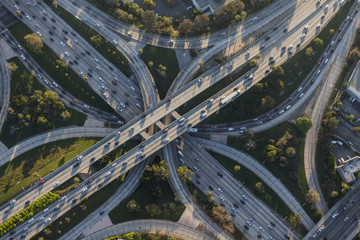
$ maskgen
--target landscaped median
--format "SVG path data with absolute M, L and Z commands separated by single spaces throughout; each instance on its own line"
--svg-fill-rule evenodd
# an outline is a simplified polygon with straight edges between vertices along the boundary
M 227 144 L 230 146 L 238 149 L 249 154 L 265 166 L 275 177 L 280 178 L 281 182 L 286 186 L 303 206 L 304 209 L 311 218 L 316 221 L 321 217 L 321 213 L 310 207 L 311 203 L 306 200 L 306 196 L 308 192 L 308 188 L 303 167 L 304 135 L 300 132 L 296 126 L 288 122 L 284 122 L 266 131 L 260 133 L 246 132 L 243 136 L 237 137 L 229 136 Z
M 51 0 L 44 0 L 52 9 L 56 13 L 91 45 L 105 58 L 110 62 L 116 66 L 125 76 L 130 77 L 131 73 L 129 66 L 128 61 L 124 55 L 111 43 L 107 41 L 95 30 L 91 28 L 68 12 L 65 9 L 58 5 L 54 6 Z
M 18 58 L 15 57 L 8 60 L 8 63 L 11 74 L 10 103 L 6 120 L 1 130 L 0 139 L 7 147 L 11 147 L 22 140 L 46 130 L 53 128 L 74 125 L 82 126 L 86 118 L 85 115 L 65 106 L 54 92 L 47 90 L 44 86 L 39 83 L 32 73 L 29 72 Z M 33 101 L 36 97 L 37 101 Z
M 148 233 L 131 232 L 126 234 L 112 237 L 104 239 L 105 240 L 116 240 L 120 239 L 129 240 L 183 240 L 182 238 L 170 237 L 172 236 L 156 234 Z
M 34 52 L 28 47 L 24 38 L 27 34 L 31 34 L 32 32 L 24 23 L 19 22 L 8 27 L 13 35 L 28 52 L 31 56 L 49 75 L 57 84 L 61 85 L 64 89 L 77 98 L 88 104 L 92 106 L 109 112 L 113 112 L 113 109 L 88 85 L 86 81 L 79 76 L 66 64 L 62 64 L 63 61 L 44 43 L 40 53 L 38 54 Z
M 322 44 L 317 44 L 317 40 L 310 43 L 302 50 L 296 53 L 276 71 L 271 72 L 270 74 L 232 102 L 221 109 L 221 119 L 215 115 L 211 116 L 204 121 L 204 123 L 219 123 L 240 121 L 250 119 L 256 117 L 269 111 L 288 99 L 299 87 L 303 82 L 306 77 L 316 65 L 317 61 L 322 57 L 325 47 L 330 43 L 335 31 L 346 18 L 353 2 L 353 0 L 344 4 L 339 11 L 330 21 L 324 29 L 316 37 L 322 40 Z M 286 49 L 283 58 L 287 56 L 287 51 Z M 311 47 L 311 51 L 307 50 Z
M 26 208 L 14 215 L 9 219 L 1 224 L 0 225 L 0 236 L 2 236 L 7 233 L 9 232 L 18 225 L 22 223 L 33 216 L 35 214 L 43 209 L 58 199 L 60 196 L 51 192 L 50 192 L 45 195 L 27 206 Z M 12 203 L 15 204 L 17 203 Z
M 71 160 L 76 156 L 84 151 L 96 143 L 99 139 L 76 138 L 78 139 L 68 139 L 46 144 L 42 146 L 33 149 L 15 158 L 6 164 L 0 167 L 0 205 L 8 201 L 27 188 L 67 162 Z

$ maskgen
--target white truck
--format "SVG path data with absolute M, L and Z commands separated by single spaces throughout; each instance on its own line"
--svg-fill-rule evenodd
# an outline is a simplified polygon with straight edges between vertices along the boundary
M 227 96 L 222 96 L 221 99 L 220 104 L 223 105 L 227 103 L 232 100 L 235 96 L 241 93 L 241 91 L 239 90 L 237 90 Z

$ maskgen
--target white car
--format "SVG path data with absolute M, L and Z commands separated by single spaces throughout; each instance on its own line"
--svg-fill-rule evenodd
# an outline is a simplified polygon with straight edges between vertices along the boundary
M 27 60 L 26 59 L 24 55 L 22 55 L 20 56 L 23 61 Z
M 85 104 L 84 103 L 84 108 L 89 109 L 89 106 Z
M 40 38 L 42 35 L 38 30 L 36 33 Z
M 82 190 L 83 193 L 87 191 L 89 189 L 86 187 L 85 186 Z
M 58 181 L 54 183 L 53 186 L 56 187 L 59 185 L 59 181 Z
M 116 40 L 114 40 L 112 41 L 114 45 L 117 45 L 118 44 Z
M 17 10 L 19 10 L 19 7 L 16 5 L 14 5 L 14 8 Z
M 29 224 L 34 221 L 34 218 L 30 218 L 32 219 L 29 219 L 27 223 Z
M 11 205 L 14 205 L 16 201 L 14 198 L 12 201 L 11 200 L 9 204 Z
M 56 87 L 58 87 L 58 84 L 54 81 L 53 80 L 53 85 Z
M 66 51 L 63 53 L 68 57 L 69 57 L 69 53 Z
M 94 58 L 94 61 L 97 63 L 100 61 L 96 58 Z
M 222 193 L 223 192 L 221 188 L 218 188 L 218 191 Z
M 44 222 L 46 224 L 50 222 L 51 220 L 51 218 L 47 218 Z
M 45 213 L 50 209 L 47 208 L 46 207 L 43 211 L 43 213 Z
M 134 91 L 135 91 L 135 88 L 132 86 L 130 86 L 131 90 Z
M 108 99 L 108 95 L 105 93 L 101 94 L 107 99 Z
M 326 61 L 323 63 L 327 64 L 329 59 L 328 58 L 324 60 Z
M 105 176 L 107 176 L 107 177 L 111 175 L 111 172 L 110 171 L 106 173 Z

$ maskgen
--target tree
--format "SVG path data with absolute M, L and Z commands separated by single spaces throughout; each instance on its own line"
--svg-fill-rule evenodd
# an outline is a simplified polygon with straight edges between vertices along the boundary
M 359 126 L 355 126 L 353 129 L 356 133 L 360 133 L 360 127 Z
M 166 5 L 170 7 L 174 7 L 176 2 L 174 1 L 176 0 L 166 0 Z
M 11 72 L 15 72 L 18 68 L 18 66 L 13 62 L 12 62 L 8 63 L 7 67 L 8 65 L 8 70 Z
M 332 131 L 336 129 L 337 127 L 337 123 L 338 125 L 339 120 L 337 120 L 335 116 L 331 116 L 327 117 L 324 117 L 323 122 L 324 127 L 328 129 L 328 131 Z
M 127 206 L 128 211 L 131 212 L 137 212 L 139 211 L 141 207 L 139 203 L 135 200 L 133 199 L 129 201 L 126 206 Z
M 324 215 L 323 211 L 319 209 L 319 211 L 318 209 L 315 213 L 316 216 L 321 217 Z
M 269 144 L 265 147 L 264 151 L 265 159 L 270 162 L 274 162 L 277 154 L 277 150 L 279 150 L 273 145 Z
M 58 3 L 55 1 L 52 2 L 53 7 L 57 8 L 58 7 Z
M 152 1 L 154 0 L 144 0 L 143 2 L 144 6 L 145 4 L 148 8 L 155 7 L 156 4 Z
M 153 61 L 149 61 L 148 64 L 148 65 L 150 69 L 154 66 L 154 62 Z
M 43 47 L 43 42 L 41 38 L 35 33 L 30 33 L 32 34 L 27 34 L 24 38 L 26 44 L 31 51 L 37 54 L 41 53 L 41 51 Z
M 286 167 L 289 163 L 287 158 L 283 156 L 280 156 L 279 161 L 279 166 L 282 167 Z
M 353 114 L 349 114 L 344 116 L 345 120 L 351 121 L 354 120 L 354 115 Z
M 205 14 L 201 14 L 196 16 L 194 21 L 193 28 L 194 31 L 201 31 L 205 29 L 209 26 L 210 20 L 210 18 Z
M 204 66 L 204 62 L 203 61 L 199 61 L 198 64 L 199 68 L 202 68 Z
M 191 181 L 192 177 L 194 173 L 189 169 L 185 166 L 180 166 L 177 170 L 178 175 L 184 183 L 187 181 Z
M 273 72 L 274 75 L 278 76 L 282 76 L 284 75 L 284 71 L 282 67 L 283 66 L 272 66 L 271 68 Z
M 356 48 L 353 48 L 350 52 L 348 56 L 348 59 L 352 61 L 357 61 L 359 59 L 360 55 L 360 53 L 358 47 L 354 47 Z
M 88 76 L 84 76 L 83 78 L 85 81 L 89 81 L 87 80 L 89 79 Z
M 21 11 L 20 10 L 16 10 L 16 13 L 19 17 L 21 15 Z
M 321 38 L 315 37 L 317 38 L 313 39 L 312 43 L 312 47 L 316 50 L 319 50 L 323 48 L 323 40 L 319 39 Z
M 313 209 L 315 208 L 315 204 L 319 202 L 320 202 L 321 198 L 320 199 L 320 194 L 317 192 L 312 188 L 310 189 L 309 189 L 307 194 L 306 195 L 306 201 L 311 204 L 311 208 Z
M 260 59 L 262 57 L 261 54 L 257 54 L 255 57 L 258 59 Z
M 37 125 L 39 125 L 41 127 L 46 127 L 48 123 L 48 120 L 43 116 L 39 116 L 37 119 Z
M 150 172 L 156 177 L 157 181 L 165 181 L 168 179 L 169 175 L 169 170 L 167 164 L 166 162 L 165 164 L 165 160 L 161 160 L 159 164 L 153 164 L 150 166 L 146 166 L 145 170 Z
M 290 224 L 295 227 L 298 227 L 301 221 L 301 216 L 298 214 L 293 215 L 295 216 L 291 215 L 290 218 Z
M 227 215 L 226 212 L 225 208 L 222 206 L 215 206 L 214 208 L 213 206 L 212 212 L 214 219 L 221 224 L 223 224 L 227 222 L 231 221 L 231 216 Z
M 155 11 L 150 11 L 148 10 L 144 12 L 142 16 L 142 21 L 143 19 L 145 29 L 150 32 L 153 32 L 156 28 L 157 27 L 156 20 L 156 16 L 154 12 Z
M 330 35 L 334 35 L 335 31 L 334 29 L 330 29 L 329 32 Z
M 305 116 L 301 117 L 299 117 L 296 121 L 296 125 L 300 132 L 303 132 L 301 133 L 306 134 L 307 131 L 312 127 L 312 123 L 310 119 Z
M 296 153 L 296 151 L 294 147 L 287 147 L 285 152 L 288 157 L 291 158 L 295 157 Z
M 64 121 L 68 120 L 71 116 L 71 114 L 66 110 L 64 111 L 60 114 L 60 115 L 63 121 Z
M 153 217 L 154 216 L 159 215 L 161 214 L 161 210 L 159 206 L 154 203 L 153 203 L 151 204 L 150 204 L 145 207 L 147 212 L 148 212 L 149 215 Z
M 311 57 L 313 54 L 313 49 L 311 46 L 307 48 L 305 52 L 305 53 L 307 57 Z
M 188 20 L 186 20 L 182 22 L 179 25 L 179 30 L 180 34 L 186 35 L 190 33 L 191 33 L 192 29 L 193 29 L 193 25 L 194 25 L 192 21 Z
M 350 190 L 350 188 L 346 183 L 342 182 L 341 185 L 342 187 L 341 192 L 344 193 L 345 193 Z
M 234 167 L 234 171 L 238 172 L 239 170 L 240 172 L 241 166 L 239 165 L 235 165 Z
M 166 77 L 166 72 L 167 68 L 164 66 L 160 64 L 159 65 L 159 69 L 158 67 L 157 71 L 162 77 Z
M 264 187 L 262 183 L 261 182 L 257 182 L 255 185 L 255 189 L 256 187 L 257 191 L 262 192 L 264 192 Z
M 334 102 L 335 107 L 340 108 L 342 106 L 342 102 L 340 100 L 336 100 L 335 104 Z
M 164 16 L 162 17 L 158 17 L 157 20 L 157 32 L 160 34 L 167 35 L 171 35 L 174 31 L 174 29 L 172 25 L 172 17 L 168 17 Z
M 141 55 L 143 53 L 143 49 L 139 48 L 138 50 L 138 54 Z
M 337 197 L 338 196 L 338 192 L 336 191 L 332 191 L 331 196 L 332 197 Z
M 91 37 L 90 38 L 91 42 L 95 44 L 96 47 L 98 47 L 103 43 L 103 39 L 101 35 L 97 34 Z
M 257 64 L 256 60 L 255 59 L 251 59 L 250 61 L 249 59 L 249 66 L 252 67 L 256 66 Z
M 261 107 L 265 108 L 269 108 L 273 107 L 276 103 L 276 101 L 269 95 L 265 96 L 265 97 L 261 99 Z

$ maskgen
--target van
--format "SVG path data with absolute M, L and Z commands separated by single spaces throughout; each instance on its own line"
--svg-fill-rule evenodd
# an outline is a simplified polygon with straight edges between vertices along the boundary
M 289 110 L 291 107 L 291 105 L 288 105 L 286 108 L 286 110 Z
M 228 131 L 234 131 L 236 129 L 234 128 L 228 128 Z
M 184 157 L 184 155 L 179 149 L 178 154 L 182 157 Z

